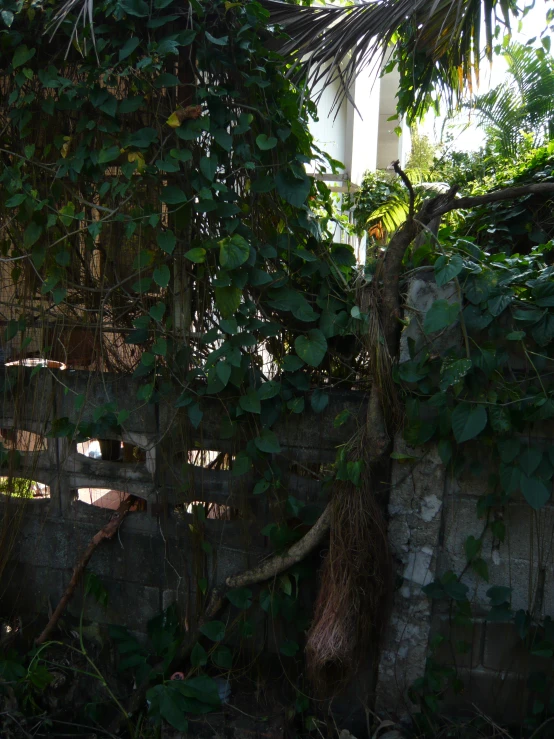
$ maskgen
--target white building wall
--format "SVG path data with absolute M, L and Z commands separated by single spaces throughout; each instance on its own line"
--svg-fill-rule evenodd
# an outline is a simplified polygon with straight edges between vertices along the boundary
M 360 184 L 366 170 L 387 169 L 391 162 L 399 159 L 403 165 L 405 134 L 398 137 L 394 129 L 401 125 L 398 121 L 387 120 L 396 113 L 396 94 L 398 87 L 398 72 L 389 73 L 381 78 L 375 69 L 370 68 L 361 72 L 353 84 L 350 93 L 356 107 L 345 99 L 339 109 L 333 106 L 339 87 L 338 80 L 323 88 L 318 104 L 319 120 L 311 122 L 310 129 L 317 145 L 335 159 L 342 163 L 348 180 L 355 186 Z M 319 97 L 316 89 L 313 98 Z
M 348 123 L 350 103 L 342 104 L 338 110 L 332 110 L 334 100 L 339 88 L 338 80 L 323 88 L 318 105 L 319 120 L 310 122 L 310 130 L 318 147 L 340 162 L 346 165 L 346 156 L 348 132 Z M 312 97 L 317 100 L 318 91 Z

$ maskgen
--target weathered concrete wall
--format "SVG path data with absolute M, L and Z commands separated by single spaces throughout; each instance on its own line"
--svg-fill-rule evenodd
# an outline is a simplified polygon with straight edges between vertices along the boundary
M 486 449 L 475 448 L 476 459 L 481 461 L 481 471 L 455 480 L 448 476 L 435 447 L 430 444 L 426 450 L 409 448 L 400 437 L 395 440 L 395 451 L 414 456 L 415 460 L 394 466 L 389 507 L 389 537 L 401 582 L 395 594 L 392 617 L 381 654 L 376 704 L 380 710 L 398 717 L 406 717 L 414 708 L 407 693 L 414 680 L 423 676 L 434 636 L 443 636 L 444 640 L 435 650 L 433 658 L 438 664 L 454 667 L 464 686 L 462 694 L 446 694 L 445 710 L 475 712 L 474 704 L 482 711 L 505 722 L 521 722 L 530 711 L 527 681 L 532 672 L 553 673 L 552 659 L 532 655 L 512 624 L 486 621 L 491 604 L 486 592 L 495 585 L 512 587 L 511 607 L 514 612 L 520 609 L 531 612 L 537 621 L 554 612 L 554 507 L 551 503 L 534 512 L 521 496 L 514 496 L 502 513 L 507 532 L 504 544 L 494 539 L 488 531 L 483 540 L 481 555 L 488 567 L 489 583 L 468 568 L 464 545 L 468 536 L 481 537 L 485 522 L 477 513 L 477 499 L 487 491 L 487 479 L 491 468 Z M 431 342 L 421 331 L 422 316 L 435 299 L 458 300 L 457 291 L 451 284 L 438 289 L 431 275 L 423 272 L 408 287 L 408 304 L 419 308 L 403 337 L 401 362 L 409 359 L 406 342 L 409 335 L 418 349 Z M 471 624 L 462 626 L 454 624 L 452 610 L 445 601 L 431 600 L 422 593 L 422 587 L 450 570 L 457 574 L 464 572 L 463 582 L 468 585 L 473 620 Z M 432 350 L 440 354 L 461 340 L 460 329 L 455 325 L 432 343 Z M 551 436 L 551 430 L 537 428 L 536 432 L 546 444 Z
M 197 577 L 206 577 L 210 587 L 251 566 L 270 551 L 268 539 L 260 534 L 265 522 L 273 520 L 267 497 L 251 494 L 257 473 L 235 477 L 228 471 L 187 464 L 186 448 L 236 452 L 248 442 L 222 441 L 219 434 L 222 417 L 218 404 L 206 402 L 204 419 L 198 431 L 190 425 L 184 409 L 175 410 L 173 397 L 157 407 L 136 402 L 137 383 L 130 378 L 71 371 L 42 370 L 32 377 L 30 370 L 15 367 L 1 370 L 0 428 L 15 428 L 35 432 L 45 439 L 45 451 L 20 453 L 20 466 L 9 471 L 15 477 L 25 477 L 50 486 L 51 499 L 0 501 L 4 531 L 17 530 L 11 560 L 0 580 L 2 613 L 46 613 L 57 604 L 71 576 L 74 565 L 94 534 L 106 524 L 113 513 L 75 499 L 76 488 L 108 488 L 135 495 L 146 501 L 146 510 L 129 513 L 116 538 L 98 548 L 88 568 L 97 574 L 108 591 L 109 603 L 105 611 L 88 598 L 84 616 L 102 623 L 119 623 L 144 633 L 148 620 L 177 599 L 192 624 L 201 597 L 197 591 Z M 298 466 L 333 462 L 337 446 L 352 436 L 365 411 L 365 398 L 357 393 L 332 393 L 326 411 L 319 415 L 309 413 L 282 418 L 274 427 L 283 449 L 277 460 L 283 469 L 286 494 L 310 503 L 325 503 L 325 494 L 314 477 L 303 476 Z M 130 410 L 121 437 L 147 450 L 146 462 L 112 462 L 89 458 L 77 452 L 77 445 L 65 439 L 47 437 L 53 418 L 67 417 L 73 422 L 90 420 L 95 408 L 114 400 L 118 410 Z M 239 509 L 235 520 L 207 520 L 191 529 L 194 519 L 182 506 L 197 500 Z M 333 418 L 347 407 L 352 412 L 348 421 L 336 430 Z M 207 556 L 201 549 L 201 538 L 211 541 L 215 555 Z M 70 611 L 80 614 L 82 602 L 79 596 L 71 602 Z M 81 392 L 87 399 L 77 414 L 74 400 Z M 184 450 L 172 437 L 178 429 Z
M 10 561 L 1 579 L 3 611 L 45 613 L 59 601 L 78 557 L 93 536 L 109 519 L 111 512 L 76 501 L 73 492 L 78 487 L 112 488 L 134 494 L 146 500 L 146 510 L 130 514 L 116 539 L 99 548 L 89 567 L 100 576 L 111 598 L 105 611 L 87 602 L 85 616 L 100 622 L 120 622 L 141 633 L 151 617 L 177 599 L 192 622 L 199 602 L 195 558 L 201 535 L 213 543 L 217 557 L 202 557 L 203 574 L 210 586 L 253 564 L 270 551 L 267 540 L 260 534 L 261 522 L 273 520 L 266 497 L 251 494 L 256 474 L 234 477 L 227 471 L 187 465 L 185 457 L 168 455 L 166 443 L 174 428 L 185 433 L 184 450 L 200 448 L 237 454 L 237 443 L 220 439 L 221 407 L 207 402 L 200 430 L 190 427 L 183 409 L 176 410 L 170 397 L 155 412 L 155 405 L 135 406 L 136 389 L 131 379 L 76 372 L 63 373 L 18 371 L 13 381 L 4 381 L 0 427 L 14 427 L 45 435 L 54 417 L 66 416 L 74 421 L 90 419 L 95 409 L 110 400 L 130 412 L 121 437 L 147 450 L 146 463 L 107 462 L 84 457 L 65 439 L 46 438 L 46 450 L 21 454 L 22 466 L 12 473 L 50 485 L 52 499 L 2 503 L 4 532 L 10 531 L 13 517 L 24 516 Z M 468 626 L 455 626 L 443 603 L 429 600 L 420 589 L 449 569 L 459 574 L 466 566 L 464 543 L 468 535 L 480 536 L 484 525 L 476 513 L 477 498 L 484 492 L 487 472 L 485 456 L 481 477 L 450 479 L 434 447 L 409 449 L 399 437 L 395 442 L 396 451 L 416 457 L 414 461 L 394 464 L 389 507 L 389 536 L 399 577 L 390 624 L 382 649 L 378 673 L 377 709 L 401 717 L 414 708 L 408 697 L 409 686 L 424 673 L 431 639 L 438 633 L 446 637 L 434 656 L 437 662 L 455 667 L 466 688 L 463 695 L 451 698 L 451 707 L 476 703 L 487 713 L 518 721 L 527 711 L 526 679 L 534 669 L 552 673 L 551 661 L 529 654 L 511 625 L 485 621 L 490 604 L 486 591 L 495 584 L 513 587 L 512 608 L 529 610 L 539 619 L 554 610 L 554 507 L 550 504 L 536 513 L 517 496 L 503 511 L 508 537 L 504 545 L 486 535 L 481 553 L 489 568 L 489 583 L 466 571 L 474 623 Z M 276 424 L 287 493 L 310 502 L 323 502 L 325 495 L 316 481 L 299 473 L 299 466 L 333 462 L 337 446 L 352 436 L 365 414 L 365 398 L 358 394 L 332 392 L 328 409 L 321 415 L 286 416 Z M 437 288 L 430 275 L 420 271 L 407 292 L 413 319 L 403 338 L 401 361 L 407 360 L 407 336 L 415 341 L 416 352 L 428 339 L 421 334 L 421 316 L 435 299 L 459 300 L 455 287 Z M 241 517 L 235 520 L 205 520 L 200 533 L 191 532 L 192 517 L 174 506 L 195 500 L 240 507 Z M 440 354 L 462 339 L 455 325 L 432 346 Z M 352 412 L 347 424 L 336 429 L 333 418 L 346 407 Z M 82 392 L 88 400 L 77 415 L 73 398 Z M 81 601 L 76 597 L 70 608 L 79 614 Z M 547 444 L 550 431 L 536 429 Z

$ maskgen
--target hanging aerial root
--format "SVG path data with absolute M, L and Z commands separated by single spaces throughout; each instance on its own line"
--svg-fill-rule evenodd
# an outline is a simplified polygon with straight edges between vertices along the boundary
M 385 520 L 379 503 L 374 494 L 370 477 L 366 475 L 358 488 L 345 482 L 336 490 L 331 511 L 330 546 L 323 568 L 318 596 L 315 605 L 314 619 L 308 635 L 306 650 L 307 668 L 311 681 L 321 694 L 332 694 L 353 676 L 362 659 L 367 656 L 370 647 L 378 645 L 391 593 L 391 568 Z
M 387 422 L 393 427 L 397 425 L 398 405 L 392 375 L 393 360 L 386 341 L 378 307 L 381 298 L 377 279 L 360 293 L 360 303 L 371 319 L 364 339 L 369 359 L 372 382 L 365 426 L 351 444 L 348 453 L 352 461 L 363 460 L 365 466 L 358 486 L 345 481 L 335 488 L 331 507 L 330 547 L 322 569 L 320 586 L 315 605 L 314 618 L 307 640 L 306 653 L 308 675 L 320 694 L 328 696 L 341 689 L 354 675 L 362 660 L 367 659 L 371 648 L 378 646 L 392 595 L 392 572 L 383 502 L 377 499 L 375 488 L 375 475 L 386 466 L 391 440 Z

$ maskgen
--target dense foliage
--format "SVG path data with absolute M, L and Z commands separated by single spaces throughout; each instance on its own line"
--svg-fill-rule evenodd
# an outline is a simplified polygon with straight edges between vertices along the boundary
M 282 471 L 272 456 L 281 451 L 273 426 L 280 417 L 326 409 L 328 388 L 336 382 L 356 383 L 356 332 L 364 320 L 350 288 L 356 273 L 352 248 L 332 242 L 321 214 L 333 215 L 328 188 L 306 172 L 335 165 L 314 147 L 307 126 L 311 102 L 284 77 L 282 59 L 268 48 L 278 32 L 269 25 L 268 14 L 259 3 L 231 4 L 218 0 L 185 8 L 171 0 L 158 0 L 151 6 L 139 0 L 94 3 L 92 26 L 74 28 L 75 16 L 67 16 L 51 39 L 56 17 L 52 4 L 2 4 L 1 64 L 3 77 L 1 198 L 2 311 L 6 319 L 3 343 L 13 359 L 37 355 L 66 362 L 70 367 L 127 372 L 142 380 L 135 405 L 170 403 L 173 408 L 171 441 L 183 419 L 198 429 L 206 402 L 218 398 L 223 404 L 221 438 L 241 440 L 242 448 L 231 465 L 235 477 L 255 472 L 255 494 L 270 496 L 278 519 L 265 531 L 279 552 L 301 535 L 283 522 L 285 515 L 302 518 L 304 503 L 286 494 L 278 482 Z M 166 673 L 179 641 L 169 636 L 160 656 L 172 655 L 160 669 L 151 670 L 145 653 L 120 632 L 121 652 L 134 656 L 122 666 L 133 670 L 139 685 L 150 680 L 150 718 L 159 722 L 162 718 L 184 731 L 187 713 L 202 713 L 221 703 L 211 678 L 194 677 L 178 684 Z M 129 411 L 95 399 L 92 418 L 80 418 L 90 399 L 79 394 L 72 415 L 54 419 L 49 434 L 74 441 L 124 432 Z M 230 669 L 234 656 L 219 644 L 226 636 L 226 625 L 216 619 L 202 625 L 201 640 L 216 642 L 216 650 L 197 642 L 190 655 L 191 673 Z M 263 589 L 258 600 L 266 612 L 284 614 L 299 642 L 307 625 L 292 581 L 286 576 L 275 590 Z M 230 591 L 226 600 L 242 611 L 252 606 L 251 590 Z M 6 370 L 3 392 L 17 388 L 17 366 Z M 297 641 L 284 639 L 280 645 L 282 655 L 292 657 L 300 650 Z M 2 461 L 9 470 L 16 466 L 15 453 L 3 449 Z M 201 527 L 205 510 L 195 505 L 192 519 Z M 342 474 L 359 480 L 360 466 L 349 469 Z M 206 595 L 207 581 L 199 579 L 198 590 Z M 206 542 L 201 557 L 212 553 Z
M 107 0 L 91 5 L 94 25 L 77 26 L 69 14 L 50 38 L 58 20 L 51 5 L 2 2 L 1 52 L 3 78 L 1 195 L 3 310 L 7 317 L 3 341 L 17 358 L 33 353 L 54 359 L 61 343 L 69 366 L 131 372 L 142 381 L 135 404 L 171 403 L 177 415 L 198 429 L 211 398 L 222 402 L 221 438 L 241 439 L 244 447 L 231 462 L 233 476 L 255 472 L 255 494 L 275 496 L 279 519 L 263 529 L 279 552 L 300 536 L 281 521 L 283 509 L 297 516 L 304 506 L 280 489 L 279 442 L 273 428 L 279 418 L 326 409 L 330 386 L 377 387 L 387 406 L 387 381 L 356 342 L 359 334 L 373 327 L 372 362 L 380 354 L 380 288 L 377 265 L 388 250 L 375 250 L 371 299 L 357 306 L 355 287 L 362 283 L 351 247 L 332 242 L 328 217 L 333 213 L 327 187 L 307 174 L 314 167 L 335 167 L 313 144 L 307 126 L 311 103 L 283 72 L 283 59 L 270 48 L 282 37 L 260 3 L 194 2 L 185 9 L 173 0 Z M 404 438 L 418 451 L 435 442 L 452 475 L 478 471 L 471 450 L 478 439 L 481 461 L 494 469 L 477 511 L 484 533 L 465 542 L 468 566 L 462 574 L 449 572 L 425 589 L 429 596 L 454 600 L 460 620 L 469 618 L 467 574 L 490 578 L 482 552 L 486 535 L 501 545 L 507 536 L 499 511 L 519 491 L 535 511 L 547 505 L 554 468 L 551 448 L 531 440 L 533 426 L 554 417 L 554 397 L 549 379 L 554 325 L 549 199 L 531 198 L 486 205 L 447 218 L 439 234 L 418 240 L 405 254 L 401 271 L 431 270 L 439 288 L 450 283 L 458 298 L 436 301 L 422 319 L 422 343 L 409 342 L 410 360 L 399 365 L 389 356 L 403 406 Z M 168 671 L 183 636 L 171 612 L 151 626 L 154 655 L 123 628 L 111 630 L 126 668 L 140 684 L 148 684 L 150 718 L 186 730 L 188 713 L 205 713 L 221 705 L 221 696 L 208 671 L 232 669 L 234 654 L 224 642 L 228 626 L 215 618 L 203 623 L 188 655 L 192 671 L 184 681 L 170 681 Z M 462 157 L 437 166 L 449 184 L 460 178 L 469 194 L 552 178 L 552 148 L 529 148 L 514 164 L 487 159 L 484 178 L 478 161 Z M 357 200 L 360 233 L 380 218 L 389 232 L 403 222 L 413 227 L 413 206 L 424 208 L 430 192 L 421 182 L 412 203 L 400 181 L 368 174 Z M 249 610 L 255 598 L 273 616 L 280 612 L 299 636 L 279 643 L 282 656 L 296 656 L 307 622 L 298 602 L 299 570 L 279 580 L 278 591 L 234 588 L 224 596 L 239 613 Z M 90 421 L 79 418 L 87 398 L 77 395 L 72 416 L 55 419 L 49 433 L 75 440 L 124 432 L 128 413 L 109 402 L 98 404 Z M 443 79 L 461 50 L 443 53 L 441 66 L 423 57 L 407 27 L 400 65 L 404 73 L 400 104 L 415 112 L 430 103 L 430 88 L 407 88 L 408 64 L 425 80 Z M 508 585 L 492 585 L 490 619 L 515 620 L 526 637 L 532 620 L 529 613 L 512 613 Z M 344 448 L 330 476 L 358 489 L 364 476 L 364 461 Z M 414 688 L 426 709 L 434 710 L 444 685 L 431 670 Z M 433 343 L 453 326 L 463 337 L 441 353 Z M 18 679 L 27 686 L 43 657 L 41 649 Z M 16 369 L 6 373 L 5 392 L 15 385 Z M 2 461 L 10 466 L 14 454 L 2 449 Z M 205 512 L 200 506 L 192 514 L 199 525 Z M 81 637 L 80 659 L 90 663 Z M 199 578 L 198 590 L 205 595 L 208 582 Z M 240 618 L 246 636 L 253 626 Z M 402 316 L 387 316 L 399 326 Z

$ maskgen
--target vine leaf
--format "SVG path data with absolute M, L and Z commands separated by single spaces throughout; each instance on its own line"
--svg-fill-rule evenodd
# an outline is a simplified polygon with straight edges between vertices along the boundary
M 501 460 L 506 464 L 510 464 L 518 455 L 520 453 L 521 443 L 516 437 L 512 439 L 501 439 L 496 442 L 496 444 Z
M 471 566 L 474 572 L 487 582 L 489 581 L 489 577 L 488 566 L 486 562 L 483 558 L 479 557 L 474 559 L 471 563 Z
M 438 286 L 442 286 L 457 276 L 463 270 L 463 260 L 459 255 L 455 254 L 449 260 L 444 256 L 440 256 L 435 263 L 434 267 L 435 275 L 435 279 Z
M 225 634 L 225 625 L 222 621 L 214 620 L 204 623 L 201 627 L 200 625 L 199 631 L 210 640 L 215 642 L 220 641 L 224 638 Z
M 261 412 L 261 404 L 260 399 L 255 389 L 250 388 L 246 395 L 242 395 L 239 400 L 239 404 L 242 409 L 247 412 L 258 414 Z
M 298 208 L 302 207 L 310 192 L 312 184 L 311 179 L 307 175 L 301 179 L 297 177 L 291 172 L 285 172 L 281 171 L 276 175 L 275 182 L 278 194 L 287 202 L 294 207 Z
M 425 317 L 423 328 L 425 334 L 434 333 L 450 326 L 457 320 L 460 310 L 460 303 L 449 303 L 446 299 L 435 300 L 428 310 Z
M 531 477 L 539 465 L 542 459 L 542 450 L 532 446 L 523 450 L 519 456 L 519 461 L 518 459 L 519 466 L 525 476 Z
M 257 136 L 256 141 L 257 146 L 263 151 L 273 149 L 277 144 L 277 138 L 271 136 L 269 137 L 265 134 L 261 134 Z
M 176 238 L 172 230 L 167 230 L 158 232 L 156 238 L 158 246 L 165 252 L 170 255 L 171 255 L 175 248 L 176 242 Z
M 202 264 L 205 260 L 206 252 L 205 248 L 197 247 L 187 251 L 184 255 L 185 258 L 195 263 Z
M 471 535 L 466 539 L 465 546 L 465 551 L 467 560 L 470 561 L 474 559 L 479 553 L 481 549 L 481 540 L 476 538 Z
M 260 451 L 268 453 L 279 453 L 281 450 L 277 435 L 269 429 L 263 428 L 259 437 L 253 440 L 255 445 Z
M 446 358 L 443 362 L 440 372 L 441 372 L 440 388 L 443 393 L 452 385 L 454 385 L 460 381 L 469 371 L 472 367 L 472 361 L 469 359 L 464 359 L 454 360 L 450 358 Z
M 531 507 L 535 510 L 539 510 L 544 507 L 550 498 L 550 492 L 543 482 L 536 478 L 523 475 L 521 477 L 520 484 L 523 495 Z
M 493 586 L 487 591 L 486 596 L 490 599 L 492 607 L 496 607 L 501 606 L 505 604 L 509 604 L 511 599 L 512 589 L 511 587 L 503 586 Z
M 137 47 L 140 43 L 140 38 L 136 36 L 128 39 L 124 45 L 119 51 L 118 59 L 121 61 L 127 58 Z
M 300 648 L 297 642 L 291 640 L 287 640 L 280 646 L 280 651 L 283 655 L 287 656 L 292 657 L 296 655 Z
M 220 263 L 223 268 L 228 269 L 234 269 L 242 265 L 248 260 L 250 253 L 250 248 L 248 243 L 243 237 L 238 234 L 234 234 L 233 236 L 220 242 Z
M 320 365 L 327 351 L 327 342 L 322 332 L 318 329 L 311 329 L 306 336 L 300 336 L 295 339 L 295 348 L 298 355 L 305 363 L 315 368 Z
M 27 62 L 34 56 L 36 52 L 35 48 L 30 49 L 25 45 L 21 45 L 16 48 L 12 61 L 12 65 L 13 69 L 15 69 L 20 66 L 21 66 Z
M 226 596 L 233 606 L 241 610 L 247 610 L 252 604 L 252 591 L 248 588 L 235 588 L 228 591 Z
M 165 289 L 168 286 L 171 276 L 169 268 L 167 265 L 162 265 L 155 269 L 153 273 L 153 278 L 157 285 Z
M 218 161 L 215 155 L 210 157 L 203 156 L 200 161 L 200 170 L 205 177 L 211 182 L 214 178 L 217 171 Z
M 148 4 L 143 0 L 121 0 L 121 7 L 127 15 L 131 15 L 137 17 L 145 17 L 149 15 L 150 9 Z
M 183 203 L 187 201 L 188 197 L 181 189 L 174 186 L 168 186 L 163 189 L 160 198 L 164 203 L 171 205 L 178 205 Z
M 206 651 L 202 645 L 198 641 L 193 648 L 191 652 L 191 662 L 192 666 L 197 667 L 203 666 L 207 664 L 207 655 Z
M 232 370 L 230 364 L 224 361 L 219 361 L 215 368 L 216 374 L 219 379 L 226 387 L 231 376 Z
M 215 287 L 215 302 L 223 318 L 229 318 L 233 315 L 240 305 L 242 293 L 240 289 L 235 287 Z
M 456 441 L 460 443 L 473 439 L 484 429 L 487 423 L 487 412 L 483 405 L 473 405 L 462 403 L 457 405 L 452 414 L 452 428 Z
M 198 428 L 200 424 L 203 417 L 203 412 L 200 407 L 199 403 L 194 403 L 187 406 L 187 413 L 190 421 L 194 428 Z
M 321 413 L 328 406 L 329 402 L 329 395 L 325 392 L 320 389 L 316 389 L 313 393 L 310 400 L 311 405 L 312 409 L 315 413 Z
M 24 233 L 23 241 L 25 247 L 29 247 L 36 243 L 42 233 L 42 226 L 32 221 L 27 227 Z

